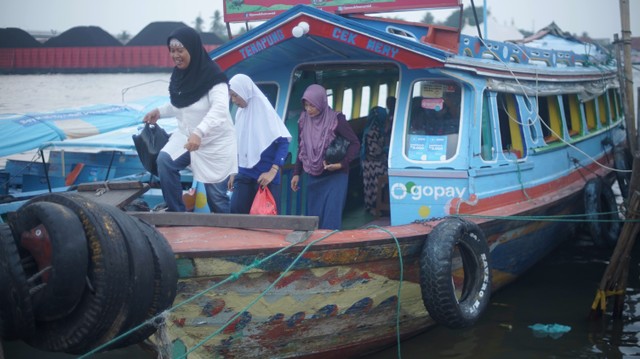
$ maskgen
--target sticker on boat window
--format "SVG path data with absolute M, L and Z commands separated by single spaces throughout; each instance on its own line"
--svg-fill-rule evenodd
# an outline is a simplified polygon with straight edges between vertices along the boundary
M 421 83 L 421 93 L 422 97 L 429 98 L 442 98 L 443 96 L 444 88 L 442 84 L 428 81 L 426 81 Z
M 416 135 L 409 135 L 409 146 L 407 154 L 410 159 L 424 161 L 442 161 L 446 160 L 447 136 L 438 136 Z
M 443 108 L 443 102 L 444 102 L 442 98 L 423 98 L 421 104 L 422 108 L 438 111 L 442 110 Z

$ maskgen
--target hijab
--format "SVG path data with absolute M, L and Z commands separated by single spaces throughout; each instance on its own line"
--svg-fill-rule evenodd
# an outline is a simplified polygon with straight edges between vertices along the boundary
M 230 89 L 240 96 L 248 105 L 244 108 L 238 107 L 235 117 L 235 124 L 238 143 L 238 163 L 240 167 L 247 168 L 252 168 L 259 162 L 261 154 L 278 138 L 282 137 L 291 140 L 291 135 L 282 120 L 266 97 L 258 87 L 247 75 L 242 74 L 238 74 L 229 79 Z
M 208 55 L 203 45 L 199 34 L 193 29 L 189 27 L 182 27 L 173 31 L 169 36 L 167 40 L 168 47 L 171 39 L 176 39 L 181 42 L 190 55 L 190 64 L 185 70 L 174 67 L 171 77 L 169 87 L 169 91 L 171 103 L 176 107 L 181 108 L 186 107 L 196 102 L 206 94 L 215 85 L 223 82 L 227 83 L 227 77 L 217 64 Z
M 299 119 L 300 131 L 300 150 L 299 157 L 302 162 L 304 171 L 312 175 L 318 175 L 322 173 L 324 169 L 323 161 L 326 149 L 335 137 L 335 130 L 338 124 L 337 113 L 329 106 L 325 88 L 316 84 L 311 84 L 305 91 L 302 98 L 304 107 L 304 99 L 319 110 L 319 115 L 311 117 L 306 111 L 303 111 Z

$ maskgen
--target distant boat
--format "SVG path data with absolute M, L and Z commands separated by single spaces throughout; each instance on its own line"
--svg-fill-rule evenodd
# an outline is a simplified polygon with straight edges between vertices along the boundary
M 140 124 L 144 115 L 149 111 L 161 104 L 168 102 L 168 96 L 157 96 L 122 104 L 99 104 L 81 107 L 64 109 L 48 112 L 44 112 L 17 114 L 0 114 L 0 131 L 3 135 L 0 145 L 0 158 L 30 150 L 36 149 L 45 142 L 80 138 L 109 132 L 121 128 Z
M 611 185 L 617 178 L 623 185 L 627 172 L 624 123 L 615 63 L 566 51 L 532 48 L 459 34 L 457 29 L 354 14 L 340 15 L 298 4 L 209 53 L 230 77 L 241 72 L 250 76 L 270 99 L 292 133 L 291 159 L 295 160 L 302 92 L 312 83 L 325 86 L 333 109 L 344 112 L 355 131 L 361 135 L 369 108 L 383 103 L 387 95 L 396 97 L 388 159 L 388 176 L 378 179 L 377 217 L 364 212 L 359 159 L 352 163 L 342 232 L 317 229 L 318 218 L 305 216 L 306 189 L 293 193 L 288 188 L 293 162 L 284 167 L 280 216 L 259 216 L 191 213 L 129 212 L 131 216 L 154 227 L 149 236 L 165 238 L 175 257 L 175 265 L 154 267 L 157 273 L 178 271 L 173 305 L 158 320 L 161 338 L 151 338 L 152 347 L 176 357 L 265 358 L 343 358 L 360 356 L 387 347 L 436 325 L 458 328 L 474 325 L 489 304 L 491 293 L 511 283 L 579 229 L 588 230 L 598 246 L 615 244 L 620 227 Z M 99 324 L 85 326 L 92 334 L 74 336 L 71 342 L 47 342 L 42 336 L 41 322 L 37 322 L 20 337 L 42 349 L 78 354 L 113 347 L 112 338 L 134 327 L 128 316 L 114 316 L 112 311 L 84 313 L 77 309 L 52 321 L 65 330 L 77 323 L 68 317 L 87 316 Z M 127 313 L 136 303 L 127 299 L 141 294 L 132 278 L 121 276 L 118 288 L 130 295 L 114 299 L 114 306 Z M 51 193 L 33 201 L 89 207 L 84 200 Z M 136 235 L 121 229 L 124 238 L 123 243 Z M 122 255 L 135 264 L 133 250 Z M 582 229 L 577 218 L 591 221 Z M 85 212 L 98 218 L 99 208 Z M 165 310 L 157 307 L 145 316 Z M 86 289 L 81 298 L 93 295 Z

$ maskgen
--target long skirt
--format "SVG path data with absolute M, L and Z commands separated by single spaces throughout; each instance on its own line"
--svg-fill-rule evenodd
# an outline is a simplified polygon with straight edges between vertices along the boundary
M 362 160 L 361 162 L 363 169 L 363 177 L 365 208 L 368 210 L 374 209 L 376 206 L 378 186 L 378 178 L 382 176 L 387 176 L 388 170 L 387 164 L 383 161 L 375 160 Z
M 306 201 L 307 215 L 312 216 L 319 216 L 319 229 L 341 229 L 343 209 L 345 204 L 347 192 L 348 180 L 348 174 L 341 172 L 322 176 L 317 176 L 307 175 L 307 199 Z

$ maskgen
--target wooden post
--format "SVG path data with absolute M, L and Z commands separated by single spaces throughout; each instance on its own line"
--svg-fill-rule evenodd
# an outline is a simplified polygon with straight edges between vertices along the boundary
M 629 7 L 629 0 L 620 0 L 621 26 L 623 57 L 622 65 L 624 66 L 624 83 L 620 83 L 621 88 L 624 92 L 624 107 L 626 126 L 628 133 L 627 137 L 629 148 L 633 158 L 633 165 L 631 169 L 640 168 L 640 153 L 638 150 L 638 137 L 637 124 L 635 119 L 634 102 L 633 77 L 633 70 L 631 60 L 631 37 Z M 640 179 L 634 169 L 630 181 L 630 191 L 637 189 Z
M 628 146 L 633 158 L 632 173 L 629 188 L 629 198 L 625 217 L 628 221 L 640 218 L 640 194 L 638 173 L 636 169 L 640 167 L 640 153 L 638 149 L 638 135 L 633 106 L 633 75 L 631 62 L 630 49 L 631 38 L 628 0 L 620 0 L 621 23 L 622 28 L 623 60 L 620 62 L 619 47 L 616 46 L 618 66 L 624 66 L 624 70 L 618 72 L 623 74 L 620 78 L 620 87 L 623 94 L 625 119 L 626 125 Z M 622 313 L 627 282 L 630 253 L 640 230 L 639 222 L 626 221 L 623 227 L 611 258 L 607 266 L 591 309 L 592 314 L 603 314 L 606 308 L 606 297 L 614 296 L 613 317 L 620 317 Z

